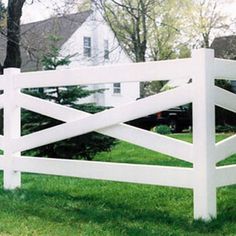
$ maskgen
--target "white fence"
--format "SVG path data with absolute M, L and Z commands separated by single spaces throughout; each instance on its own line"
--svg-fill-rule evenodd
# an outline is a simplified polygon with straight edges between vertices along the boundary
M 4 172 L 4 188 L 10 190 L 21 186 L 21 172 L 25 172 L 58 175 L 138 183 L 189 188 L 194 190 L 194 218 L 201 218 L 208 220 L 212 217 L 216 217 L 216 188 L 236 183 L 236 165 L 221 167 L 216 167 L 216 163 L 236 152 L 236 135 L 215 144 L 215 104 L 236 113 L 236 95 L 214 86 L 214 79 L 236 79 L 236 62 L 225 60 L 215 59 L 213 50 L 202 49 L 193 51 L 192 58 L 156 62 L 121 65 L 52 71 L 21 73 L 16 69 L 6 69 L 0 80 L 0 89 L 5 91 L 0 97 L 0 103 L 4 110 L 4 136 L 0 136 L 0 148 L 5 152 L 0 161 L 0 167 Z M 148 165 L 128 164 L 121 164 L 101 162 L 72 160 L 64 160 L 21 156 L 20 152 L 75 136 L 83 134 L 94 131 L 156 151 L 167 154 L 179 159 L 193 163 L 193 168 L 165 167 Z M 21 93 L 19 89 L 26 88 L 95 84 L 101 83 L 180 79 L 186 79 L 192 77 L 192 83 L 118 107 L 98 113 L 93 115 L 46 101 Z M 187 103 L 193 103 L 193 143 L 188 143 L 136 128 L 122 123 L 127 121 Z M 36 112 L 66 122 L 55 127 L 24 136 L 20 134 L 20 108 Z

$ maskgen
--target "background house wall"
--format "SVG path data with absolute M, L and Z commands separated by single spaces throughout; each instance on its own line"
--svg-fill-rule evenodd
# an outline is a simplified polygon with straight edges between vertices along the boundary
M 131 63 L 131 60 L 120 46 L 114 34 L 98 12 L 94 11 L 87 19 L 72 35 L 61 47 L 61 55 L 65 56 L 68 55 L 74 55 L 71 59 L 71 63 L 69 67 L 89 66 L 93 66 L 113 64 L 120 64 Z M 105 89 L 104 93 L 97 93 L 87 98 L 82 100 L 81 102 L 95 102 L 100 105 L 105 106 L 109 106 L 113 107 L 129 102 L 133 101 L 140 97 L 140 90 L 138 81 L 137 83 L 125 83 L 121 84 L 120 89 L 120 93 L 114 93 L 113 83 L 109 84 L 97 85 L 89 85 L 88 88 L 93 89 Z M 86 57 L 83 52 L 84 50 L 83 46 L 84 44 L 84 37 L 91 37 L 91 57 Z M 104 59 L 105 47 L 105 39 L 108 43 L 109 53 L 109 59 Z
M 21 25 L 21 55 L 22 61 L 21 72 L 44 70 L 41 62 L 42 56 L 49 52 L 50 44 L 49 36 L 54 35 L 60 37 L 60 40 L 58 41 L 56 46 L 61 49 L 61 56 L 72 55 L 70 67 L 106 65 L 109 64 L 118 64 L 131 63 L 132 61 L 120 46 L 114 34 L 96 9 L 93 9 L 93 11 L 89 10 L 59 17 L 53 17 L 42 21 Z M 92 85 L 88 88 L 95 89 L 104 88 L 105 92 L 103 93 L 95 94 L 80 102 L 94 102 L 99 105 L 112 107 L 136 100 L 139 96 L 139 82 L 135 83 L 131 83 L 121 84 L 121 94 L 113 94 L 113 84 L 97 85 L 96 86 Z M 91 57 L 85 57 L 83 54 L 83 37 L 91 37 Z M 0 58 L 2 62 L 5 56 L 6 46 L 6 38 L 0 35 Z M 104 59 L 104 50 L 105 44 L 104 40 L 108 40 L 109 50 L 109 59 Z

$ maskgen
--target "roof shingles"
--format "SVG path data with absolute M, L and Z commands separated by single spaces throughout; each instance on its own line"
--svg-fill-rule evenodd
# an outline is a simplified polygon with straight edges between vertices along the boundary
M 42 68 L 41 62 L 42 56 L 48 50 L 49 46 L 49 35 L 55 35 L 60 37 L 60 39 L 56 45 L 60 48 L 72 35 L 86 20 L 90 16 L 92 12 L 91 10 L 88 11 L 86 11 L 59 17 L 53 17 L 46 20 L 41 21 L 27 24 L 21 26 L 21 51 L 22 65 L 21 67 L 22 71 L 30 71 L 41 70 Z M 6 45 L 6 39 L 3 35 L 0 38 L 0 59 L 2 63 L 5 57 Z
M 214 40 L 211 46 L 215 51 L 215 56 L 219 58 L 230 59 L 236 60 L 236 35 L 232 35 L 230 36 L 218 37 L 214 39 Z

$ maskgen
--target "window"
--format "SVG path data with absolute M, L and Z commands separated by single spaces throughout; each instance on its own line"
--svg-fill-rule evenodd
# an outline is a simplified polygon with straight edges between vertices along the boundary
M 87 57 L 91 57 L 91 38 L 89 37 L 84 37 L 84 43 L 83 41 L 84 45 L 84 56 Z
M 109 41 L 108 40 L 104 40 L 104 59 L 108 59 L 107 60 L 109 59 Z
M 121 92 L 121 84 L 119 83 L 114 83 L 113 86 L 113 94 L 120 94 Z

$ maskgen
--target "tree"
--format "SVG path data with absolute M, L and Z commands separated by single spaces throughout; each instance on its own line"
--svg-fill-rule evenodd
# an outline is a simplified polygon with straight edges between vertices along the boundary
M 3 30 L 5 25 L 6 14 L 6 10 L 5 6 L 1 0 L 0 3 L 0 31 L 1 31 L 0 33 L 3 34 Z M 0 62 L 0 74 L 4 73 L 3 72 L 3 68 Z
M 96 5 L 102 12 L 105 19 L 108 23 L 112 29 L 119 41 L 121 45 L 128 53 L 135 62 L 140 62 L 146 60 L 147 40 L 147 16 L 149 12 L 155 1 L 153 0 L 124 0 L 118 1 L 114 0 L 108 1 L 100 0 L 96 1 Z
M 20 40 L 20 19 L 22 15 L 22 11 L 23 5 L 25 2 L 25 0 L 10 0 L 8 1 L 7 14 L 7 48 L 6 57 L 4 63 L 4 67 L 6 68 L 11 67 L 15 67 L 20 68 L 21 64 L 20 47 L 19 48 Z
M 181 32 L 184 22 L 183 17 L 187 8 L 183 8 L 190 0 L 177 1 L 173 0 L 168 0 L 164 1 L 160 0 L 122 0 L 118 1 L 114 0 L 108 1 L 100 0 L 95 2 L 97 7 L 100 9 L 105 19 L 111 27 L 120 42 L 121 46 L 125 48 L 127 52 L 135 62 L 150 60 L 161 60 L 176 57 L 175 47 L 179 47 L 180 44 Z
M 4 21 L 6 12 L 7 12 L 7 23 L 6 27 L 7 31 L 6 35 L 5 32 L 1 24 L 0 30 L 2 35 L 6 36 L 7 40 L 6 59 L 5 57 L 4 66 L 0 61 L 0 74 L 3 74 L 3 69 L 6 68 L 11 67 L 15 67 L 20 68 L 21 63 L 20 50 L 19 44 L 20 42 L 20 20 L 22 13 L 22 8 L 25 1 L 26 0 L 8 0 L 8 4 L 7 11 L 6 10 L 4 5 L 1 0 L 0 5 L 0 22 L 2 23 Z M 0 132 L 3 132 L 3 109 L 1 109 L 0 112 Z M 5 26 L 4 23 L 3 26 Z
M 120 44 L 126 51 L 131 58 L 136 62 L 143 62 L 147 60 L 164 60 L 178 57 L 178 52 L 181 44 L 180 40 L 181 34 L 182 17 L 183 13 L 182 7 L 184 3 L 190 1 L 188 0 L 181 1 L 169 0 L 164 1 L 160 0 L 122 0 L 118 1 L 114 0 L 108 1 L 101 0 L 96 1 L 96 5 L 101 11 L 105 19 L 112 29 L 118 39 Z M 158 92 L 162 85 L 160 82 L 154 82 L 150 83 L 141 83 L 141 96 L 143 97 L 149 94 L 149 91 L 151 87 L 155 90 L 152 92 Z M 150 87 L 151 84 L 155 85 Z
M 67 159 L 82 159 L 91 160 L 96 153 L 103 151 L 109 151 L 115 143 L 115 139 L 93 132 L 92 133 L 86 134 L 63 141 L 37 148 L 32 152 L 37 156 L 43 156 Z M 103 90 L 89 90 L 81 86 L 72 86 L 70 87 L 56 87 L 43 90 L 33 91 L 27 91 L 27 93 L 59 104 L 64 105 L 90 113 L 95 113 L 103 110 L 106 108 L 90 103 L 79 103 L 80 99 L 85 98 L 95 93 L 103 92 Z M 23 134 L 27 134 L 33 132 L 60 124 L 61 122 L 36 114 L 32 115 L 31 112 L 24 111 L 23 116 L 23 124 L 22 128 Z M 51 43 L 49 52 L 43 56 L 42 61 L 45 70 L 55 70 L 58 66 L 69 65 L 70 63 L 70 56 L 61 57 L 59 48 L 57 47 L 57 43 L 61 38 L 52 35 L 50 38 Z
M 186 9 L 186 22 L 189 22 L 185 29 L 186 29 L 186 33 L 188 38 L 190 43 L 191 41 L 194 47 L 200 47 L 209 48 L 212 40 L 215 36 L 220 34 L 224 34 L 225 31 L 229 29 L 232 22 L 227 14 L 224 13 L 223 8 L 230 1 L 212 0 L 193 0 L 190 3 L 185 5 Z
M 5 6 L 1 0 L 0 3 L 0 22 L 2 22 L 5 18 L 6 10 Z

